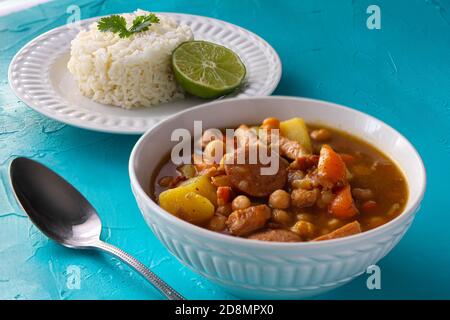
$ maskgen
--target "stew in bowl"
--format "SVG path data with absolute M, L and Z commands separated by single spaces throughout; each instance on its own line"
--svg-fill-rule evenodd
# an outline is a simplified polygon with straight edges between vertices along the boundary
M 188 158 L 183 154 L 184 163 L 175 163 L 169 154 L 163 160 L 151 179 L 149 194 L 163 209 L 179 218 L 207 229 L 232 236 L 264 241 L 289 242 L 322 241 L 348 236 L 376 228 L 390 221 L 402 213 L 408 200 L 408 189 L 405 177 L 395 162 L 368 142 L 343 131 L 325 126 L 309 123 L 298 117 L 282 120 L 270 116 L 257 124 L 240 124 L 234 128 L 233 135 L 228 134 L 228 130 L 206 130 L 200 138 L 191 142 L 193 152 Z M 273 172 L 267 172 L 271 167 L 264 155 L 277 163 Z
M 186 110 L 158 123 L 140 138 L 130 156 L 129 171 L 132 190 L 144 218 L 152 232 L 171 253 L 184 264 L 238 297 L 271 299 L 308 297 L 339 287 L 365 271 L 368 266 L 375 264 L 397 244 L 411 225 L 420 206 L 426 187 L 426 172 L 420 156 L 410 142 L 398 132 L 380 120 L 353 109 L 327 102 L 303 98 L 271 96 L 219 100 Z M 181 142 L 175 130 L 189 132 L 189 138 L 183 139 L 188 147 L 180 159 L 173 156 Z M 233 162 L 240 154 L 244 159 L 255 144 L 263 152 L 251 163 Z M 242 133 L 250 134 L 248 147 L 245 140 L 240 153 L 237 139 L 229 137 L 228 130 L 239 128 L 233 132 L 239 138 Z M 204 130 L 195 130 L 195 123 L 201 119 Z M 217 139 L 205 134 L 216 127 Z M 279 126 L 278 135 L 267 135 L 266 126 L 272 134 Z M 210 140 L 218 141 L 210 145 Z

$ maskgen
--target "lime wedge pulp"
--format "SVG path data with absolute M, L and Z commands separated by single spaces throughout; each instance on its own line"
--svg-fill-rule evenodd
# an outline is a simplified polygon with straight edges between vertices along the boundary
M 246 71 L 245 67 L 238 55 L 226 47 L 205 41 L 189 41 L 181 44 L 172 52 L 172 65 L 176 80 L 186 92 L 198 97 L 205 98 L 215 98 L 227 94 L 231 92 L 241 85 L 245 77 Z

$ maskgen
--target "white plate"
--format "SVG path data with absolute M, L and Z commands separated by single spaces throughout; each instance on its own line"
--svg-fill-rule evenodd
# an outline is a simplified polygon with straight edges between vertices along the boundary
M 86 97 L 82 96 L 66 66 L 70 56 L 70 42 L 77 34 L 80 29 L 67 25 L 49 31 L 36 38 L 24 46 L 15 56 L 11 62 L 8 75 L 11 88 L 20 99 L 36 111 L 56 120 L 79 127 L 103 132 L 137 134 L 142 133 L 159 121 L 171 115 L 188 107 L 210 101 L 190 97 L 151 108 L 143 108 L 132 110 L 127 110 L 94 102 Z M 270 45 L 257 35 L 235 25 L 216 19 L 192 15 L 172 13 L 159 13 L 170 15 L 178 22 L 190 26 L 196 40 L 205 40 L 224 45 L 237 53 L 243 61 L 247 70 L 246 82 L 243 88 L 230 96 L 242 97 L 270 95 L 275 89 L 281 77 L 281 62 L 276 52 Z M 99 17 L 80 21 L 80 26 L 85 28 Z

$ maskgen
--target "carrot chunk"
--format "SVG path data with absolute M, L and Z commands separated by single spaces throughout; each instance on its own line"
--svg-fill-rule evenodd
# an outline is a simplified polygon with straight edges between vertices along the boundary
M 346 180 L 346 168 L 345 164 L 340 155 L 333 150 L 329 145 L 323 145 L 320 152 L 320 156 L 318 166 L 318 171 L 319 177 L 334 185 L 339 182 L 344 183 Z
M 272 117 L 264 119 L 263 124 L 262 122 L 261 128 L 266 129 L 279 129 L 280 127 L 280 122 L 277 118 Z
M 356 234 L 361 233 L 361 229 L 360 225 L 358 221 L 354 221 L 352 222 L 347 224 L 338 229 L 337 229 L 332 232 L 319 237 L 314 239 L 313 241 L 319 241 L 330 240 L 345 237 Z
M 357 215 L 358 211 L 356 207 L 352 197 L 350 185 L 347 185 L 339 191 L 334 199 L 330 204 L 328 210 L 330 214 L 339 219 L 348 219 L 353 217 Z
M 231 187 L 227 186 L 222 186 L 224 187 L 218 187 L 217 190 L 217 204 L 220 206 L 224 205 L 230 202 L 232 197 L 232 191 Z

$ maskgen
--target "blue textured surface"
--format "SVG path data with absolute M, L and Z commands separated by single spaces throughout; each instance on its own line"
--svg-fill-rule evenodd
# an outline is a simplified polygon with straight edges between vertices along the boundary
M 13 55 L 28 41 L 45 31 L 65 23 L 67 6 L 76 2 L 80 5 L 83 19 L 99 15 L 131 11 L 137 8 L 197 14 L 219 18 L 249 29 L 266 39 L 279 53 L 284 66 L 282 80 L 275 94 L 306 96 L 344 104 L 376 116 L 396 128 L 412 141 L 424 159 L 428 176 L 428 188 L 422 208 L 409 232 L 395 249 L 380 262 L 382 273 L 382 290 L 372 292 L 365 287 L 366 277 L 362 276 L 343 287 L 320 297 L 338 299 L 450 298 L 450 209 L 447 183 L 450 179 L 450 102 L 450 2 L 443 0 L 377 1 L 382 13 L 382 30 L 366 29 L 367 8 L 373 1 L 357 0 L 328 1 L 222 0 L 84 1 L 53 1 L 25 11 L 0 18 L 0 299 L 160 299 L 159 294 L 121 263 L 103 254 L 73 251 L 59 246 L 49 241 L 33 226 L 13 202 L 6 171 L 11 158 L 18 155 L 34 158 L 56 169 L 85 194 L 98 210 L 104 223 L 103 237 L 139 258 L 189 299 L 198 298 L 227 299 L 232 297 L 205 279 L 183 266 L 164 249 L 147 227 L 138 210 L 130 189 L 127 171 L 128 156 L 138 137 L 96 133 L 75 128 L 47 119 L 28 108 L 13 95 L 7 82 L 7 67 Z M 69 290 L 66 286 L 66 268 L 70 265 L 81 266 L 81 290 Z

